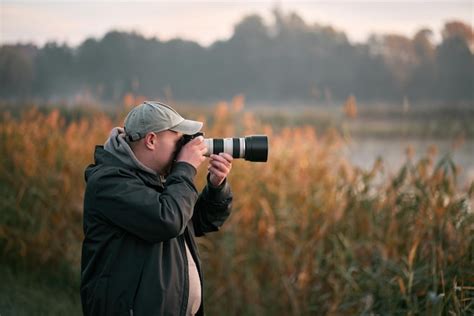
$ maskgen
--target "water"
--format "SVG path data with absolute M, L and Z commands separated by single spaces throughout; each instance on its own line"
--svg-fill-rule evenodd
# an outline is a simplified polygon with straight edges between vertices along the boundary
M 351 139 L 345 148 L 344 153 L 347 158 L 355 165 L 365 169 L 371 168 L 378 156 L 382 157 L 386 173 L 394 175 L 406 161 L 406 150 L 410 145 L 414 150 L 414 161 L 426 155 L 427 150 L 431 145 L 435 145 L 438 150 L 435 163 L 441 159 L 445 154 L 450 153 L 455 164 L 461 168 L 459 175 L 458 184 L 462 187 L 469 185 L 474 179 L 474 140 L 467 140 L 456 149 L 453 149 L 453 141 L 449 140 L 435 139 L 405 139 L 401 138 L 389 139 L 365 138 Z

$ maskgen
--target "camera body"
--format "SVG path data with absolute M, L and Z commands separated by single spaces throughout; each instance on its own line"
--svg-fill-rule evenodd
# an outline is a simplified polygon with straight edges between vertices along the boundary
M 205 156 L 209 156 L 212 154 L 218 154 L 222 152 L 228 153 L 234 158 L 242 158 L 248 161 L 257 162 L 266 162 L 268 159 L 268 137 L 264 135 L 253 135 L 240 138 L 225 138 L 221 139 L 217 138 L 205 138 L 204 141 L 208 149 L 208 150 Z M 192 135 L 184 135 L 181 139 L 178 145 L 178 152 L 186 143 L 199 136 L 204 136 L 203 132 L 199 132 Z
M 192 135 L 183 135 L 183 136 L 180 141 L 181 143 L 182 141 L 181 147 L 188 143 L 189 142 L 193 139 L 200 136 L 204 136 L 204 133 L 200 132 L 198 132 Z

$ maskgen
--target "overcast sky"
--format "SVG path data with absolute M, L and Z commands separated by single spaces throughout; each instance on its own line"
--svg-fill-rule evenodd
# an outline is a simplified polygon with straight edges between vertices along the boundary
M 48 41 L 65 42 L 70 45 L 76 46 L 89 37 L 101 38 L 105 33 L 113 29 L 128 31 L 136 31 L 148 37 L 155 36 L 162 40 L 166 40 L 177 37 L 196 41 L 203 45 L 208 45 L 219 39 L 226 39 L 232 34 L 234 25 L 246 15 L 256 13 L 262 16 L 267 24 L 272 23 L 272 8 L 277 6 L 285 12 L 293 11 L 299 14 L 309 25 L 315 23 L 332 26 L 346 33 L 352 42 L 364 42 L 371 33 L 397 33 L 412 37 L 419 28 L 427 27 L 433 30 L 439 39 L 439 33 L 445 21 L 457 19 L 474 25 L 474 0 L 462 1 L 417 0 L 407 1 L 354 0 L 310 1 L 252 1 L 238 0 L 202 1 L 194 0 L 180 1 L 88 0 L 84 1 L 62 0 L 50 1 L 18 0 L 0 0 L 0 44 L 22 42 L 32 42 L 41 46 Z

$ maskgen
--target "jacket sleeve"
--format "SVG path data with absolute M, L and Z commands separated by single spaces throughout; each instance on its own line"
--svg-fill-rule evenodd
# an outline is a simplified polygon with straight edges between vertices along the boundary
M 191 219 L 198 194 L 193 182 L 196 171 L 192 166 L 186 163 L 177 163 L 168 177 L 163 192 L 159 192 L 143 184 L 143 182 L 133 174 L 121 169 L 116 169 L 112 172 L 100 176 L 96 179 L 94 204 L 90 207 L 111 223 L 149 242 L 160 242 L 169 240 L 183 233 L 189 220 Z
M 207 184 L 200 195 L 195 206 L 192 219 L 196 236 L 202 236 L 206 233 L 216 231 L 220 230 L 219 229 L 230 214 L 233 196 L 226 178 L 220 186 L 216 187 L 211 184 L 209 180 L 209 173 L 207 179 Z

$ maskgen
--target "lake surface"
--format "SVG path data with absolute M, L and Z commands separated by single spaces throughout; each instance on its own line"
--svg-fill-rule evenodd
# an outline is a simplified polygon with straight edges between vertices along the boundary
M 354 139 L 350 140 L 344 150 L 345 157 L 354 164 L 362 168 L 367 169 L 371 168 L 379 155 L 383 159 L 386 173 L 393 174 L 399 170 L 402 165 L 406 162 L 406 150 L 410 145 L 414 150 L 414 162 L 426 155 L 427 150 L 431 145 L 435 145 L 438 149 L 438 153 L 435 159 L 435 165 L 446 153 L 451 153 L 452 159 L 457 166 L 461 167 L 461 171 L 459 175 L 458 184 L 462 187 L 474 181 L 474 140 L 465 140 L 457 149 L 453 149 L 453 141 L 449 140 L 435 139 L 408 139 L 398 138 L 392 139 L 364 138 Z

